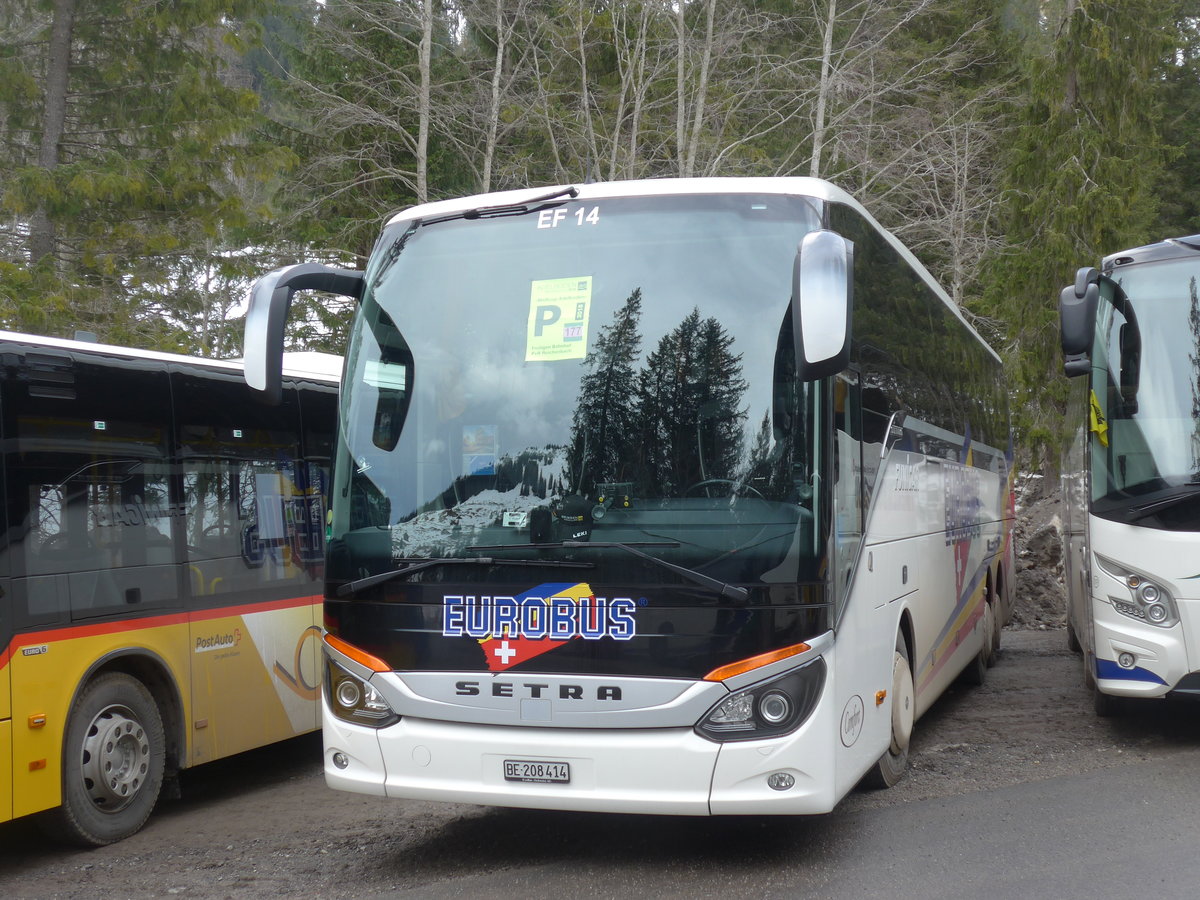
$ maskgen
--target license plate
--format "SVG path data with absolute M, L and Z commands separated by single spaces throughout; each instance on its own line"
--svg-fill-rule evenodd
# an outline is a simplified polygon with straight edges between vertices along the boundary
M 531 783 L 570 783 L 570 765 L 565 762 L 552 762 L 528 760 L 503 760 L 504 779 L 508 781 Z

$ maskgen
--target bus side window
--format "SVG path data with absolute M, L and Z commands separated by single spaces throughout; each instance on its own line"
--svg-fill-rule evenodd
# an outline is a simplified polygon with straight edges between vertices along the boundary
M 34 375 L 28 388 L 18 384 L 6 394 L 9 442 L 8 491 L 25 499 L 18 552 L 14 559 L 15 591 L 26 624 L 95 617 L 171 606 L 179 600 L 170 537 L 173 506 L 169 492 L 168 437 L 169 395 L 162 365 L 140 361 L 101 366 L 65 355 L 56 358 L 56 392 L 41 390 Z M 137 395 L 137 420 L 128 402 Z
M 313 530 L 324 526 L 312 520 L 308 497 L 308 469 L 301 456 L 299 406 L 295 390 L 285 386 L 283 400 L 278 407 L 258 406 L 248 413 L 242 400 L 244 388 L 233 373 L 227 379 L 176 372 L 174 378 L 179 423 L 178 437 L 185 501 L 189 513 L 185 531 L 186 575 L 192 597 L 203 603 L 206 597 L 237 595 L 281 596 L 316 577 L 305 565 L 312 555 Z
M 863 471 L 864 515 L 869 510 L 881 462 L 882 452 L 887 439 L 887 431 L 891 413 L 887 396 L 880 388 L 865 384 L 861 391 L 863 442 Z

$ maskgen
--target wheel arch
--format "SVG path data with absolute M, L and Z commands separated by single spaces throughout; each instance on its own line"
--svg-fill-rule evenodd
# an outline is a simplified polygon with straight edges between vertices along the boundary
M 141 682 L 152 696 L 161 716 L 166 740 L 166 770 L 169 775 L 185 767 L 186 751 L 183 698 L 170 667 L 160 655 L 146 648 L 131 647 L 112 651 L 93 662 L 76 686 L 69 709 L 73 709 L 79 695 L 92 680 L 106 673 L 123 673 Z

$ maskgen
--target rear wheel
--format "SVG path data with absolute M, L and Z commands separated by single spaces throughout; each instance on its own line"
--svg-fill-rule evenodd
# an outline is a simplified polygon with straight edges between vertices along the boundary
M 130 836 L 143 826 L 158 799 L 165 767 L 165 738 L 161 717 L 152 696 L 141 682 L 124 673 L 108 673 L 93 680 L 83 689 L 72 708 L 68 722 L 62 770 L 62 806 L 43 815 L 42 826 L 54 836 L 84 846 L 103 846 Z
M 961 680 L 969 685 L 980 686 L 985 682 L 987 670 L 993 663 L 993 651 L 995 636 L 996 617 L 993 604 L 985 599 L 983 616 L 980 626 L 984 636 L 983 644 L 976 655 L 962 672 Z
M 890 745 L 864 779 L 866 786 L 877 788 L 888 788 L 896 784 L 902 777 L 907 767 L 908 752 L 915 716 L 915 703 L 913 679 L 905 642 L 902 635 L 898 635 L 894 654 L 891 693 L 892 701 Z
M 989 604 L 992 608 L 992 624 L 991 647 L 988 662 L 989 667 L 994 666 L 999 659 L 1001 648 L 1003 621 L 999 612 L 1001 600 L 997 594 Z

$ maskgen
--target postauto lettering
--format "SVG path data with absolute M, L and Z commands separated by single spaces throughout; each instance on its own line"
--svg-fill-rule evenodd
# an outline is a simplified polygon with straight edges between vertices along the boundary
M 631 640 L 635 635 L 635 601 L 628 598 L 585 597 L 579 602 L 569 597 L 503 596 L 444 595 L 443 620 L 443 635 L 449 637 L 467 636 L 480 640 L 495 636 L 563 641 L 579 637 L 589 641 L 611 636 L 614 640 Z

